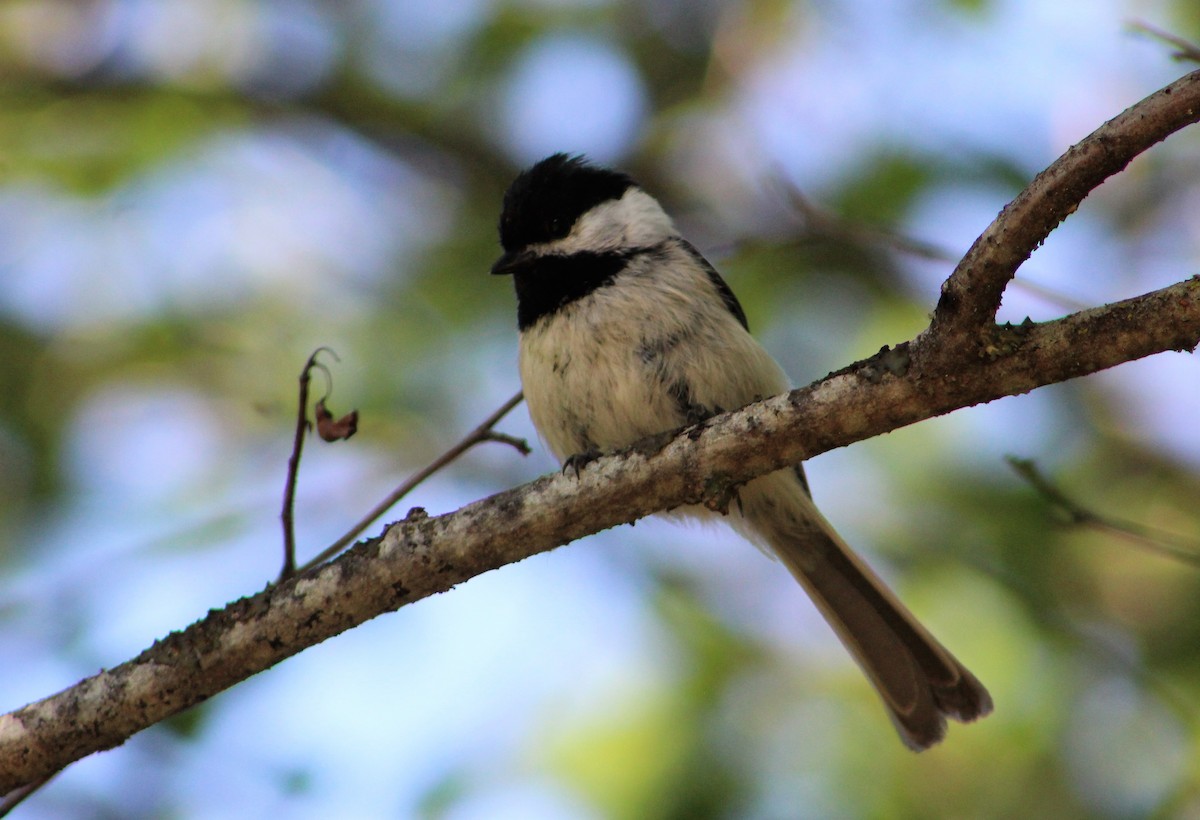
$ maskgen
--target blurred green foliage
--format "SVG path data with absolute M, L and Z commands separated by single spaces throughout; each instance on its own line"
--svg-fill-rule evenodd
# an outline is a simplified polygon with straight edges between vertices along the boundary
M 202 70 L 183 58 L 160 71 L 115 49 L 77 64 L 61 55 L 113 6 L 25 1 L 0 10 L 0 212 L 6 224 L 36 226 L 64 210 L 99 233 L 80 251 L 77 237 L 39 233 L 47 279 L 31 282 L 29 235 L 0 232 L 0 279 L 12 288 L 0 319 L 0 569 L 54 575 L 57 552 L 37 553 L 40 539 L 107 499 L 80 469 L 77 424 L 104 389 L 179 388 L 203 397 L 220 427 L 218 461 L 169 498 L 122 515 L 185 519 L 142 560 L 211 547 L 276 515 L 271 491 L 241 493 L 247 475 L 271 475 L 289 431 L 297 367 L 318 343 L 337 348 L 336 401 L 364 413 L 356 448 L 365 460 L 387 453 L 398 471 L 421 466 L 485 411 L 477 396 L 511 390 L 512 297 L 489 276 L 500 196 L 519 163 L 500 138 L 499 81 L 526 47 L 552 32 L 587 32 L 621 47 L 646 88 L 649 111 L 623 162 L 685 219 L 696 242 L 719 258 L 760 336 L 781 341 L 812 378 L 920 331 L 947 266 L 913 259 L 884 242 L 811 229 L 768 187 L 713 166 L 722 154 L 697 154 L 697 123 L 719 115 L 783 45 L 785 32 L 820 28 L 818 4 L 747 0 L 741 3 L 486 3 L 444 53 L 445 65 L 419 93 L 389 87 L 363 46 L 375 25 L 364 4 L 311 4 L 334 56 L 308 85 L 289 95 L 262 78 L 289 72 L 286 62 L 241 72 L 240 27 L 208 43 Z M 1200 576 L 1194 568 L 1140 551 L 1111 533 L 1071 526 L 1007 469 L 986 442 L 1037 460 L 1081 504 L 1200 541 L 1198 464 L 1133 426 L 1132 389 L 1090 381 L 1046 391 L 1049 408 L 1029 405 L 1032 453 L 1017 430 L 936 421 L 857 448 L 869 473 L 857 532 L 900 573 L 903 596 L 993 688 L 998 713 L 979 727 L 954 728 L 946 745 L 919 757 L 903 751 L 855 669 L 788 652 L 721 611 L 722 596 L 694 570 L 642 565 L 647 605 L 670 652 L 672 675 L 610 693 L 592 712 L 528 727 L 526 757 L 496 764 L 492 777 L 552 779 L 592 816 L 620 818 L 781 817 L 1182 817 L 1200 814 Z M 387 159 L 345 171 L 355 185 L 402 166 L 395 190 L 422 183 L 431 194 L 409 217 L 435 212 L 443 222 L 355 267 L 353 246 L 276 261 L 260 221 L 232 226 L 262 241 L 257 254 L 217 263 L 251 284 L 223 296 L 227 280 L 179 285 L 165 265 L 91 303 L 87 288 L 116 274 L 86 267 L 151 247 L 165 260 L 203 253 L 191 246 L 170 247 L 193 216 L 186 208 L 158 236 L 130 227 L 138 191 L 173 175 L 196 175 L 177 196 L 240 198 L 204 187 L 225 139 L 278 138 L 235 175 L 286 154 L 287 137 L 319 130 L 290 174 L 364 150 Z M 810 192 L 829 213 L 868 229 L 906 226 L 934 196 L 987 189 L 1001 205 L 1029 176 L 1028 158 L 983 145 L 944 150 L 897 144 L 885 136 Z M 1146 171 L 1085 208 L 1115 242 L 1142 248 L 1147 227 L 1179 220 L 1200 193 L 1195 136 L 1176 150 L 1146 158 Z M 449 818 L 490 782 L 463 760 L 403 811 Z M 35 635 L 47 654 L 94 665 L 124 658 L 95 658 L 79 636 L 86 620 L 64 600 L 61 626 Z M 930 25 L 988 26 L 1003 3 L 957 0 L 929 7 Z M 527 467 L 497 461 L 450 475 L 480 494 L 531 477 Z M 84 308 L 49 320 L 19 306 L 17 276 L 55 304 L 79 300 Z M 203 736 L 220 701 L 170 721 L 161 731 L 183 744 Z M 1200 5 L 1182 0 L 1164 5 L 1181 35 L 1200 34 Z M 300 764 L 281 777 L 282 791 L 305 798 L 322 780 Z M 0 629 L 16 634 L 29 624 L 28 606 L 0 603 Z M 748 206 L 731 228 L 709 214 L 731 206 L 714 190 Z M 82 814 L 100 798 L 81 790 L 55 806 Z M 1194 254 L 1169 258 L 1177 279 L 1195 272 Z M 384 213 L 379 189 L 367 188 L 365 214 Z M 157 817 L 183 813 L 166 787 Z M 1071 291 L 1093 296 L 1081 269 Z M 259 3 L 223 4 L 252 18 Z M 1180 392 L 1196 397 L 1194 366 Z M 284 237 L 307 230 L 294 224 L 273 227 Z

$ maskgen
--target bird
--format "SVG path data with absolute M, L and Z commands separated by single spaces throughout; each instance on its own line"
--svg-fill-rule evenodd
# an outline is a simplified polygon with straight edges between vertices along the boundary
M 556 153 L 519 172 L 504 194 L 499 223 L 501 254 L 490 272 L 511 277 L 515 287 L 520 378 L 530 417 L 543 442 L 564 466 L 578 470 L 599 454 L 618 451 L 646 437 L 687 426 L 791 389 L 782 368 L 751 334 L 743 307 L 720 274 L 679 232 L 662 206 L 627 173 L 594 164 L 584 156 Z M 966 723 L 990 714 L 993 704 L 986 687 L 917 620 L 871 568 L 844 541 L 814 505 L 802 464 L 753 479 L 739 488 L 725 518 L 735 531 L 779 560 L 802 586 L 877 692 L 903 743 L 916 752 L 943 740 L 949 718 Z M 702 506 L 689 506 L 673 513 L 702 518 L 718 515 Z

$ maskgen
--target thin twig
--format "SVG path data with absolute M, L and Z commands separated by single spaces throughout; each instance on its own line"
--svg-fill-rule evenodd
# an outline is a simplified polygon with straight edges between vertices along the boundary
M 1172 56 L 1175 60 L 1200 62 L 1200 45 L 1143 21 L 1133 20 L 1128 23 L 1128 27 L 1135 32 L 1140 32 L 1162 41 L 1178 49 Z
M 1090 306 L 1086 303 L 1060 291 L 1017 274 L 1013 277 L 1010 286 L 1024 291 L 1028 294 L 1063 309 L 1073 312 L 1085 310 Z
M 13 790 L 4 796 L 0 803 L 0 818 L 6 817 L 25 800 L 52 780 L 59 772 L 55 773 Z
M 493 427 L 523 399 L 523 393 L 518 392 L 456 444 L 428 465 L 412 475 L 373 508 L 344 535 L 299 568 L 301 572 L 326 561 L 347 547 L 369 526 L 383 515 L 396 503 L 420 484 L 476 444 L 488 441 L 494 441 L 510 445 L 526 456 L 530 453 L 530 448 L 525 440 L 493 431 Z
M 854 244 L 880 246 L 922 260 L 954 265 L 960 256 L 944 246 L 891 229 L 852 220 L 821 207 L 813 202 L 794 184 L 783 183 L 783 194 L 789 204 L 796 212 L 809 232 Z M 1062 309 L 1075 312 L 1087 309 L 1089 305 L 1062 292 L 1018 275 L 1012 281 L 1013 286 Z
M 328 369 L 317 361 L 317 357 L 323 352 L 328 352 L 337 360 L 336 353 L 330 348 L 323 346 L 313 351 L 307 360 L 299 378 L 299 390 L 297 418 L 292 451 L 289 458 L 281 516 L 284 540 L 284 559 L 279 578 L 284 580 L 296 572 L 295 557 L 294 503 L 298 472 L 305 436 L 310 424 L 307 417 L 308 395 L 312 369 L 317 366 L 324 371 L 328 377 Z
M 1138 523 L 1105 516 L 1086 507 L 1069 497 L 1047 479 L 1031 460 L 1008 456 L 1006 460 L 1015 472 L 1024 479 L 1051 504 L 1066 514 L 1071 523 L 1121 537 L 1150 552 L 1173 559 L 1194 567 L 1200 567 L 1200 545 L 1177 534 L 1160 530 Z
M 809 232 L 826 236 L 856 244 L 882 245 L 921 259 L 952 264 L 958 261 L 959 255 L 954 254 L 944 247 L 888 229 L 848 219 L 813 203 L 796 185 L 784 182 L 782 186 L 784 196 L 789 206 L 793 208 Z

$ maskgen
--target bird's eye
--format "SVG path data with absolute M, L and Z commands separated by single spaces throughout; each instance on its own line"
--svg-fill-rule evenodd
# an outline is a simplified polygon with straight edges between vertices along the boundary
M 549 233 L 553 236 L 557 236 L 563 233 L 564 221 L 561 216 L 555 216 L 550 218 L 548 223 Z

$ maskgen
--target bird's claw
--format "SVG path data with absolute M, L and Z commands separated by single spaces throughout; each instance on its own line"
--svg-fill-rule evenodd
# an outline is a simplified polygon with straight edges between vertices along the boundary
M 602 453 L 599 449 L 593 447 L 583 452 L 574 454 L 565 459 L 562 468 L 562 473 L 565 474 L 570 470 L 574 472 L 575 477 L 578 478 L 581 470 L 589 464 L 601 457 Z

